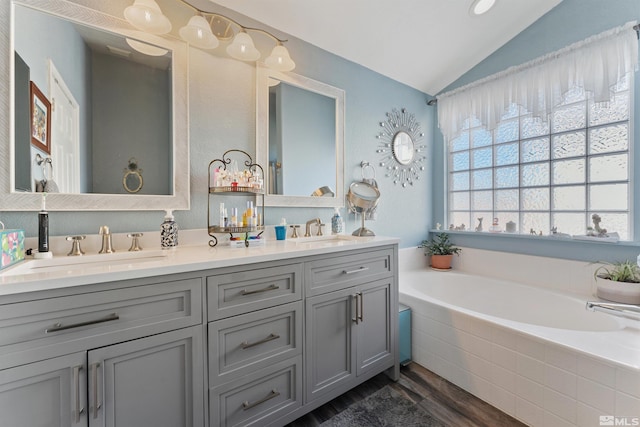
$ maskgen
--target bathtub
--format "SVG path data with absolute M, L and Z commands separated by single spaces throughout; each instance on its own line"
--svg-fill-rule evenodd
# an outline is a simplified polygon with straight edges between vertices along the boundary
M 437 272 L 424 267 L 408 268 L 400 263 L 400 302 L 412 308 L 412 357 L 414 361 L 525 423 L 534 426 L 601 426 L 601 416 L 623 417 L 620 425 L 640 425 L 640 321 L 585 310 L 585 303 L 589 296 L 557 291 L 500 279 L 456 272 Z

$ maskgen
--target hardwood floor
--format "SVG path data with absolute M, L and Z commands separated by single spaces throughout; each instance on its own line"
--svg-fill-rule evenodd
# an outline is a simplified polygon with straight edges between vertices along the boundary
M 315 427 L 359 401 L 385 386 L 388 385 L 428 412 L 445 426 L 458 427 L 525 427 L 522 423 L 417 364 L 412 363 L 406 367 L 401 368 L 401 376 L 399 381 L 394 383 L 384 373 L 377 376 L 289 424 L 287 427 Z

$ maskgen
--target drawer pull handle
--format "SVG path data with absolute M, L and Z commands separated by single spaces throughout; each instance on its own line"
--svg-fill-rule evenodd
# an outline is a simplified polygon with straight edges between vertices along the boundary
M 343 274 L 348 275 L 366 271 L 369 270 L 369 267 L 365 267 L 363 266 L 355 270 L 343 270 Z
M 73 369 L 73 379 L 75 391 L 75 408 L 74 419 L 76 424 L 80 422 L 80 417 L 84 410 L 81 406 L 80 389 L 80 371 L 84 368 L 81 366 L 75 366 Z
M 280 335 L 275 334 L 271 333 L 269 336 L 259 341 L 253 343 L 249 343 L 246 341 L 241 343 L 241 347 L 243 350 L 246 349 L 265 343 L 280 338 Z
M 241 295 L 248 295 L 266 292 L 279 289 L 279 286 L 273 284 L 265 288 L 256 290 L 248 291 L 244 288 L 241 292 Z
M 91 365 L 92 380 L 91 378 L 92 386 L 92 394 L 93 406 L 91 409 L 93 413 L 93 419 L 98 419 L 98 412 L 102 405 L 98 401 L 98 369 L 102 365 L 98 362 L 97 362 Z
M 352 301 L 354 302 L 354 306 L 355 306 L 353 309 L 354 316 L 351 320 L 355 323 L 357 324 L 359 323 L 358 310 L 359 307 L 358 302 L 358 293 L 352 295 Z
M 243 402 L 242 404 L 243 410 L 248 410 L 258 405 L 276 397 L 280 395 L 280 393 L 275 389 L 273 389 L 268 395 L 261 399 L 255 402 L 251 403 L 247 401 Z
M 45 333 L 49 333 L 62 331 L 79 327 L 107 322 L 116 320 L 120 319 L 117 313 L 113 313 L 101 319 L 92 320 L 73 324 L 66 325 L 62 325 L 62 323 L 57 323 L 50 328 L 46 328 Z

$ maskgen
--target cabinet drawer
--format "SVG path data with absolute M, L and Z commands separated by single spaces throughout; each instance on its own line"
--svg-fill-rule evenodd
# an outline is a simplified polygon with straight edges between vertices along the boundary
M 140 329 L 140 336 L 145 332 L 144 328 L 149 327 L 148 333 L 155 333 L 202 323 L 202 313 L 200 300 L 202 292 L 201 278 L 190 279 L 114 290 L 75 295 L 5 305 L 0 308 L 0 354 L 9 350 L 6 346 L 32 341 L 36 342 L 35 346 L 56 344 L 93 335 L 99 335 L 135 329 Z
M 302 269 L 301 264 L 290 264 L 274 267 L 268 267 L 260 269 L 247 270 L 207 277 L 208 311 L 208 317 L 210 321 L 295 301 L 301 299 L 301 287 Z
M 209 358 L 209 372 L 211 384 L 224 382 L 231 378 L 246 374 L 250 371 L 259 369 L 301 353 L 302 339 L 302 301 L 262 310 L 247 314 L 217 321 L 208 324 Z
M 307 289 L 307 297 L 337 290 L 365 282 L 391 276 L 393 272 L 393 249 L 368 251 L 345 256 L 336 256 L 315 260 L 305 264 L 305 282 Z
M 227 383 L 219 387 L 210 390 L 210 426 L 263 426 L 300 407 L 302 403 L 302 397 L 301 356 L 275 364 L 267 369 L 243 377 L 239 380 Z

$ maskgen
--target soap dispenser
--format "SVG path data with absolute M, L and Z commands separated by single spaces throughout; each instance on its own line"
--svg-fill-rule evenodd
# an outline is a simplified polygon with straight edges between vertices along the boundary
M 340 214 L 340 211 L 338 207 L 334 208 L 334 214 L 331 219 L 331 226 L 332 234 L 341 234 L 343 231 L 344 224 L 343 219 Z
M 164 221 L 161 225 L 161 249 L 171 249 L 177 247 L 178 243 L 178 226 L 173 217 L 172 210 L 166 210 L 166 214 L 164 218 Z

